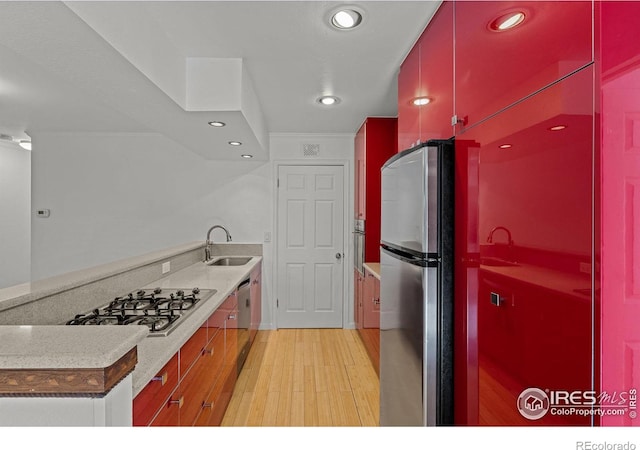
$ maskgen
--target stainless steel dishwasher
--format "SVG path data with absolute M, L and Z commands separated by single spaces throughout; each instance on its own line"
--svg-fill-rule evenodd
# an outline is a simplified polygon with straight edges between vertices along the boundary
M 238 309 L 238 355 L 237 368 L 239 374 L 248 355 L 250 347 L 249 330 L 251 320 L 250 303 L 250 278 L 247 278 L 238 285 L 237 293 Z

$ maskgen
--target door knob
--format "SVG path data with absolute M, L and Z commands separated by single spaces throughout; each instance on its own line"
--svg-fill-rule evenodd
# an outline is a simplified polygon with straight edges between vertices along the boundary
M 337 258 L 335 259 L 340 259 L 342 258 L 342 254 L 338 252 L 339 253 L 336 253 L 335 257 Z

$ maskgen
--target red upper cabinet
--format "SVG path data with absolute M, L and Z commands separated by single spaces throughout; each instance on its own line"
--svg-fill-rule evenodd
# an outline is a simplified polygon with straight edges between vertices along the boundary
M 401 65 L 398 80 L 398 151 L 402 151 L 431 139 L 447 139 L 454 135 L 451 123 L 454 107 L 454 74 L 453 70 L 454 40 L 453 32 L 454 18 L 454 2 L 444 1 L 427 27 Z
M 380 226 L 381 176 L 380 171 L 383 164 L 397 152 L 397 118 L 367 118 L 356 134 L 355 143 L 355 197 L 354 201 L 356 210 L 354 218 L 365 220 L 365 241 L 364 262 L 379 262 Z
M 454 52 L 453 45 L 454 2 L 444 1 L 440 7 L 418 41 L 420 56 L 420 94 L 428 99 L 429 103 L 419 106 L 412 105 L 414 109 L 419 109 L 420 113 L 419 124 L 419 135 L 422 142 L 432 139 L 448 139 L 454 135 L 451 119 L 453 112 L 453 56 Z
M 420 83 L 420 46 L 417 42 L 400 67 L 398 78 L 398 131 L 397 144 L 398 152 L 415 146 L 420 141 L 420 108 L 414 105 L 413 100 L 419 97 L 427 95 L 423 92 Z
M 591 1 L 460 1 L 455 3 L 455 112 L 466 128 L 592 62 L 593 8 Z M 522 12 L 525 18 L 518 26 L 502 31 L 494 30 L 496 21 L 517 12 Z

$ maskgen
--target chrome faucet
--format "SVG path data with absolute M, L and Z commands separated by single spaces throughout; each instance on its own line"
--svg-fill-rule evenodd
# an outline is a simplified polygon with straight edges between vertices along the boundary
M 212 242 L 210 238 L 211 234 L 214 229 L 219 228 L 223 230 L 226 234 L 226 241 L 228 242 L 232 241 L 231 235 L 228 230 L 224 227 L 220 225 L 214 225 L 208 230 L 206 238 L 205 247 L 205 262 L 211 259 L 211 246 Z
M 510 232 L 506 227 L 502 226 L 495 226 L 491 231 L 487 239 L 487 243 L 493 243 L 493 235 L 495 231 L 501 230 L 505 231 L 507 233 L 508 241 L 508 245 L 512 247 L 513 243 L 512 237 Z

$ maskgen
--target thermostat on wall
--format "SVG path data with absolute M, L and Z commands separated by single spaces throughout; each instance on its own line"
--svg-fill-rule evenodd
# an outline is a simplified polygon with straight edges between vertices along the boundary
M 50 210 L 48 209 L 38 209 L 37 212 L 37 217 L 48 218 L 50 215 Z

